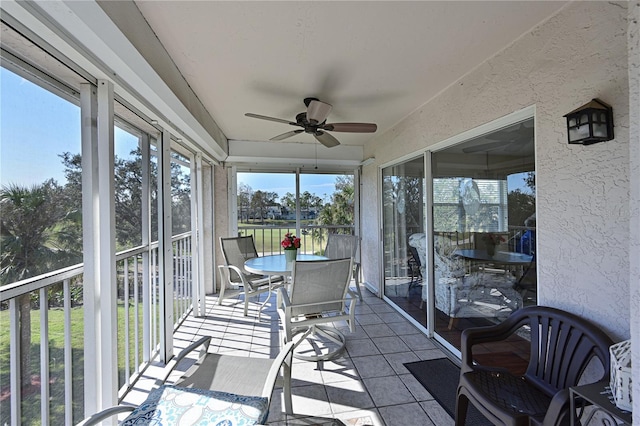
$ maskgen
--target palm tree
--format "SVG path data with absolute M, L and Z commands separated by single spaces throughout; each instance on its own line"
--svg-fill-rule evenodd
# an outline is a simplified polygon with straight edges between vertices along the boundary
M 76 263 L 81 261 L 81 244 L 79 237 L 78 212 L 69 208 L 62 189 L 52 179 L 30 188 L 13 184 L 3 186 L 0 192 L 0 285 L 8 284 Z M 25 294 L 18 299 L 20 318 L 19 322 L 21 341 L 21 349 L 25 355 L 21 357 L 22 386 L 30 386 L 30 361 L 29 352 L 31 340 L 31 323 L 30 319 L 31 305 L 30 294 Z

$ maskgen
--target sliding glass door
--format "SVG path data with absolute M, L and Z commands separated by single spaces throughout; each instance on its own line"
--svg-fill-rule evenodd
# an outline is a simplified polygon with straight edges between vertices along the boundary
M 435 332 L 446 342 L 458 350 L 462 329 L 496 323 L 524 305 L 536 303 L 535 244 L 535 171 L 533 119 L 529 119 L 500 130 L 465 141 L 432 154 L 432 202 L 433 232 L 430 239 L 433 249 L 433 262 L 432 266 L 435 298 Z
M 384 279 L 384 295 L 418 322 L 426 327 L 426 297 L 427 291 L 425 269 L 426 265 L 424 239 L 425 186 L 424 157 L 422 156 L 383 169 L 382 175 Z
M 523 306 L 537 303 L 536 261 L 534 121 L 528 118 L 487 133 L 451 145 L 428 154 L 429 168 L 423 155 L 382 168 L 383 277 L 385 297 L 421 325 L 434 332 L 438 340 L 455 351 L 459 349 L 461 332 L 468 327 L 496 323 Z

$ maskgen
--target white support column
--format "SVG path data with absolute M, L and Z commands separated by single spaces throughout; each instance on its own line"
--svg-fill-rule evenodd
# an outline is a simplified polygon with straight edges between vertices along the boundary
M 295 175 L 296 197 L 296 236 L 301 237 L 300 228 L 301 207 L 300 204 L 300 170 L 299 167 L 296 171 Z
M 361 240 L 360 224 L 361 222 L 361 211 L 360 207 L 361 203 L 361 181 L 362 165 L 353 171 L 354 197 L 354 234 Z M 361 263 L 360 254 L 361 250 L 360 246 L 361 244 L 359 242 L 357 256 L 356 260 Z
M 117 301 L 115 243 L 114 150 L 114 100 L 113 83 L 99 79 L 97 89 L 97 100 L 98 110 L 97 121 L 98 183 L 99 190 L 98 195 L 99 204 L 98 219 L 99 223 L 98 256 L 98 271 L 100 318 L 99 337 L 101 364 L 100 376 L 102 392 L 101 405 L 100 410 L 117 404 L 118 379 L 117 352 Z
M 203 214 L 204 205 L 203 198 L 203 178 L 202 155 L 198 152 L 191 160 L 191 211 L 192 245 L 191 249 L 192 261 L 192 297 L 193 315 L 198 317 L 204 315 L 205 309 L 204 273 L 203 268 L 204 263 L 203 244 L 204 239 Z
M 215 196 L 215 172 L 214 165 L 204 161 L 203 166 L 203 178 L 202 185 L 203 201 L 202 205 L 203 213 L 203 232 L 201 242 L 203 261 L 202 265 L 203 271 L 203 280 L 202 284 L 204 291 L 204 295 L 208 292 L 215 293 L 217 280 L 216 243 L 215 237 L 216 233 L 214 200 Z M 206 299 L 201 302 L 206 309 Z
M 433 337 L 435 326 L 435 276 L 434 271 L 435 267 L 434 258 L 434 241 L 433 237 L 434 233 L 433 226 L 433 181 L 432 158 L 432 152 L 428 151 L 424 154 L 425 188 L 423 188 L 425 201 L 423 214 L 425 219 L 425 230 L 427 250 L 426 257 L 428 263 L 426 266 L 427 276 L 422 279 L 426 279 L 428 288 L 426 305 L 427 315 L 427 331 L 429 337 Z
M 237 170 L 236 166 L 233 166 L 228 169 L 227 180 L 228 206 L 229 229 L 230 235 L 238 235 L 239 228 L 238 227 L 237 200 Z
M 150 144 L 149 136 L 145 132 L 140 139 L 142 184 L 141 218 L 142 236 L 142 245 L 149 248 L 142 255 L 142 302 L 143 309 L 142 313 L 143 331 L 143 361 L 148 362 L 151 358 L 151 297 L 151 263 L 150 259 L 151 253 L 150 245 L 151 241 L 151 214 L 150 195 L 151 191 L 150 178 L 151 163 Z
M 85 333 L 85 415 L 90 415 L 100 410 L 117 404 L 118 377 L 117 372 L 117 323 L 116 300 L 115 231 L 114 178 L 114 142 L 113 85 L 110 81 L 99 80 L 97 88 L 89 84 L 83 84 L 81 90 L 83 226 Z
M 160 337 L 160 355 L 162 363 L 166 363 L 173 357 L 173 326 L 174 322 L 173 301 L 173 263 L 172 230 L 171 175 L 171 161 L 170 134 L 168 130 L 164 130 L 158 143 L 158 239 L 159 247 L 158 251 L 159 259 L 158 263 L 160 288 L 159 295 L 160 313 L 159 317 Z
M 9 301 L 9 315 L 10 329 L 9 333 L 10 339 L 10 348 L 14 348 L 10 353 L 10 408 L 12 415 L 11 422 L 11 426 L 17 426 L 21 424 L 21 419 L 22 413 L 21 382 L 22 372 L 20 364 L 21 356 L 20 333 L 19 329 L 20 319 L 18 303 L 17 302 L 18 298 L 11 298 Z
M 48 296 L 46 287 L 39 290 L 40 314 L 40 375 L 41 379 L 50 378 L 50 372 L 49 363 L 50 359 L 49 340 L 49 315 Z M 41 384 L 40 395 L 41 399 L 40 403 L 41 417 L 41 425 L 49 424 L 50 416 L 50 384 L 48 380 L 41 380 Z
M 99 240 L 98 217 L 99 208 L 98 187 L 97 115 L 97 93 L 94 85 L 88 84 L 81 84 L 81 118 L 82 200 L 84 269 L 83 297 L 84 303 L 84 401 L 85 417 L 99 411 L 101 398 L 100 375 L 101 367 L 100 363 L 98 333 L 100 323 L 99 318 L 99 300 L 100 288 L 98 278 L 99 249 L 98 244 Z

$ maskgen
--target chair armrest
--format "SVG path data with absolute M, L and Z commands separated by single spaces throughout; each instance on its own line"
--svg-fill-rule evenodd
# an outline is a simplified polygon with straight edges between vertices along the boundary
M 108 408 L 94 414 L 80 422 L 75 426 L 90 426 L 98 424 L 104 420 L 115 415 L 127 412 L 132 412 L 138 407 L 127 405 L 119 405 L 112 407 Z
M 201 338 L 184 349 L 167 364 L 168 369 L 164 376 L 160 379 L 157 379 L 155 383 L 158 387 L 164 384 L 168 378 L 177 366 L 179 362 L 195 349 L 202 346 L 200 357 L 201 357 L 206 353 L 211 340 L 211 336 L 207 336 Z
M 490 326 L 468 328 L 463 331 L 461 337 L 461 349 L 462 359 L 461 372 L 464 373 L 473 370 L 473 360 L 472 349 L 474 345 L 492 342 L 497 342 L 505 340 L 518 330 L 522 326 L 528 323 L 527 316 L 520 315 L 519 309 L 502 322 L 498 324 Z
M 281 368 L 285 363 L 287 364 L 289 369 L 291 366 L 293 349 L 296 344 L 292 341 L 285 344 L 278 355 L 274 360 L 267 376 L 261 396 L 271 399 L 271 395 Z
M 338 300 L 321 301 L 309 303 L 291 305 L 292 307 L 296 307 L 296 308 L 300 307 L 315 306 L 319 306 L 332 304 L 341 303 L 345 303 L 353 299 L 336 299 Z
M 291 304 L 286 287 L 279 287 L 278 289 L 280 293 L 281 302 L 282 304 L 282 308 L 286 308 L 291 306 Z
M 244 272 L 237 267 L 233 265 L 217 265 L 221 272 L 225 270 L 226 277 L 226 281 L 230 284 L 237 285 L 247 286 L 250 288 L 252 288 L 250 284 L 248 284 L 245 278 Z M 230 270 L 235 271 L 240 278 L 240 282 L 232 280 Z
M 567 422 L 569 421 L 568 416 L 570 416 L 569 408 L 570 404 L 570 391 L 567 389 L 562 389 L 555 394 L 552 399 L 544 419 L 543 425 L 558 426 L 563 424 L 563 418 Z

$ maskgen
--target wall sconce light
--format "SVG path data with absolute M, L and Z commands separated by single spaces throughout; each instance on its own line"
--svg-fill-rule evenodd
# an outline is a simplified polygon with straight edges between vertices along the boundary
M 568 140 L 568 144 L 581 144 L 586 145 L 611 140 L 614 138 L 613 125 L 613 118 L 612 107 L 605 103 L 597 99 L 593 99 L 592 101 L 565 115 L 567 120 Z

